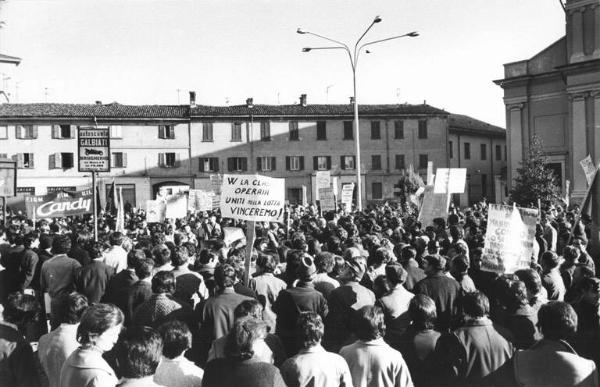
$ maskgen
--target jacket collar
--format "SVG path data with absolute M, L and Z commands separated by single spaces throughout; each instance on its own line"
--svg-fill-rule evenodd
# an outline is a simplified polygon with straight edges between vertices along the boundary
M 100 369 L 116 377 L 114 371 L 102 357 L 102 353 L 96 349 L 79 347 L 71 356 L 68 361 L 69 365 L 76 368 L 87 369 L 93 368 L 96 369 Z
M 566 352 L 571 353 L 577 355 L 577 352 L 573 348 L 567 341 L 563 340 L 558 340 L 542 339 L 535 344 L 530 348 L 531 350 L 538 349 L 542 349 L 551 351 L 562 352 Z

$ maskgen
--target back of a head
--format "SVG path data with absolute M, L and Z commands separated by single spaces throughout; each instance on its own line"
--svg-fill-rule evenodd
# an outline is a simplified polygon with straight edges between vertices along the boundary
M 47 249 L 52 247 L 54 238 L 49 234 L 41 234 L 40 237 L 40 242 L 39 246 L 40 250 L 47 250 Z
M 261 268 L 264 272 L 269 273 L 273 273 L 276 267 L 276 262 L 273 256 L 269 254 L 259 253 L 256 262 L 256 266 Z
M 254 345 L 257 340 L 260 340 L 265 338 L 267 334 L 267 326 L 265 322 L 259 319 L 248 317 L 236 320 L 232 329 L 228 335 L 225 347 L 225 353 L 227 357 L 241 361 L 251 359 L 254 355 Z
M 152 276 L 153 270 L 155 265 L 153 260 L 148 258 L 143 258 L 145 259 L 140 259 L 136 261 L 136 263 L 134 267 L 135 273 L 139 280 L 148 278 Z
M 386 327 L 385 324 L 383 311 L 379 306 L 367 305 L 356 311 L 354 321 L 354 328 L 353 330 L 357 338 L 363 341 L 370 341 L 384 336 Z
M 162 266 L 171 262 L 171 252 L 169 248 L 168 249 L 166 245 L 163 244 L 155 246 L 152 250 L 152 252 L 153 258 L 157 267 L 158 267 Z
M 490 307 L 488 298 L 483 293 L 479 292 L 466 293 L 462 298 L 462 302 L 463 312 L 467 315 L 474 318 L 480 318 L 489 315 Z
M 89 242 L 86 249 L 91 259 L 95 259 L 100 258 L 103 256 L 104 247 L 102 243 L 100 242 Z
M 166 293 L 169 294 L 173 294 L 175 291 L 175 278 L 173 273 L 169 271 L 161 271 L 156 273 L 152 279 L 152 292 L 156 294 Z
M 189 258 L 188 251 L 185 247 L 175 246 L 172 253 L 171 258 L 172 264 L 176 267 L 180 267 L 188 264 Z
M 558 340 L 571 338 L 576 333 L 578 322 L 578 317 L 572 306 L 567 303 L 559 301 L 551 301 L 546 304 L 542 305 L 538 313 L 538 325 L 544 338 L 551 340 Z
M 163 347 L 161 335 L 155 329 L 145 326 L 137 326 L 128 328 L 120 337 L 117 346 L 117 353 L 120 375 L 126 378 L 142 378 L 148 376 L 154 375 L 161 359 Z
M 214 274 L 215 283 L 222 289 L 224 288 L 231 287 L 235 284 L 236 276 L 235 268 L 228 264 L 224 264 L 216 267 Z
M 162 352 L 165 357 L 169 359 L 173 359 L 181 355 L 192 346 L 192 336 L 191 332 L 186 324 L 177 320 L 170 320 L 170 321 L 163 323 L 158 329 L 163 341 L 163 348 Z
M 59 297 L 56 306 L 56 318 L 59 323 L 74 324 L 79 323 L 83 314 L 88 307 L 88 302 L 87 297 L 79 293 L 74 292 L 69 294 L 65 294 Z
M 261 319 L 263 311 L 263 307 L 258 300 L 254 299 L 249 300 L 245 300 L 240 303 L 234 310 L 234 318 L 237 319 L 247 317 L 251 317 Z
M 422 294 L 416 294 L 411 300 L 409 304 L 408 312 L 414 326 L 418 329 L 433 329 L 437 318 L 437 311 L 435 303 L 430 297 Z
M 318 273 L 330 273 L 334 266 L 334 254 L 329 252 L 325 251 L 317 254 L 314 261 Z
M 18 292 L 10 294 L 4 303 L 3 317 L 6 322 L 17 325 L 21 331 L 28 323 L 36 321 L 39 317 L 40 307 L 39 303 L 34 296 Z
M 532 294 L 538 294 L 542 287 L 541 278 L 537 272 L 533 269 L 521 269 L 516 271 L 515 274 L 521 281 L 523 281 L 528 291 Z
M 71 240 L 68 236 L 64 235 L 55 235 L 53 239 L 52 246 L 52 253 L 55 254 L 67 254 L 71 249 Z
M 121 232 L 115 231 L 109 237 L 109 241 L 111 246 L 120 246 L 123 242 L 123 235 Z
M 396 285 L 404 283 L 406 280 L 408 275 L 406 271 L 402 266 L 402 265 L 396 262 L 388 264 L 385 268 L 385 276 L 392 286 L 396 286 Z
M 127 264 L 128 268 L 135 268 L 136 265 L 139 260 L 146 259 L 146 255 L 142 249 L 135 249 L 130 251 L 127 255 Z
M 542 254 L 541 259 L 542 266 L 548 269 L 552 269 L 556 268 L 559 264 L 560 261 L 558 255 L 554 252 L 550 250 L 549 250 L 547 251 L 546 251 Z
M 303 348 L 309 348 L 319 344 L 321 341 L 324 334 L 324 324 L 321 317 L 316 312 L 306 312 L 300 314 L 297 322 L 298 338 L 301 343 Z
M 96 339 L 106 331 L 116 326 L 124 324 L 124 314 L 119 308 L 112 304 L 97 303 L 91 305 L 86 309 L 81 317 L 80 323 L 77 329 L 77 340 L 81 345 L 95 344 Z

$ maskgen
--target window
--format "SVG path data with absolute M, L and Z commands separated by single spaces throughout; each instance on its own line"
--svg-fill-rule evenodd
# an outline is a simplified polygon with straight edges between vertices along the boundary
M 66 124 L 63 124 L 59 125 L 53 125 L 52 128 L 52 138 L 55 139 L 69 139 L 74 137 L 74 131 L 71 125 Z
M 112 152 L 111 163 L 111 168 L 126 168 L 127 166 L 127 154 L 123 152 Z
M 380 182 L 373 182 L 372 185 L 372 199 L 377 200 L 383 199 L 383 190 L 382 183 Z
M 288 188 L 288 200 L 290 204 L 302 204 L 302 188 Z
M 352 140 L 353 138 L 353 121 L 344 121 L 343 124 L 343 139 L 346 140 Z
M 428 160 L 428 155 L 426 154 L 420 154 L 419 157 L 419 168 L 421 169 L 425 169 L 427 168 Z
M 73 153 L 57 153 L 50 155 L 49 165 L 50 169 L 68 169 L 74 167 L 74 157 Z
M 487 160 L 487 144 L 480 144 L 481 158 L 481 160 Z
M 374 170 L 381 170 L 381 155 L 372 155 L 371 169 Z
M 286 170 L 293 171 L 299 171 L 304 170 L 304 156 L 286 156 Z
M 242 140 L 242 131 L 241 126 L 242 126 L 240 122 L 233 122 L 232 125 L 231 142 L 241 142 Z
M 232 172 L 236 172 L 247 171 L 247 158 L 243 157 L 232 157 L 228 158 L 228 171 Z
M 419 120 L 418 123 L 418 138 L 421 139 L 427 139 L 428 137 L 427 125 L 427 121 L 425 120 Z
M 268 121 L 264 121 L 260 122 L 260 127 L 261 141 L 271 141 L 270 126 L 270 122 Z
M 449 150 L 449 158 L 452 159 L 453 159 L 453 142 L 451 141 L 449 141 L 449 146 L 448 144 Z
M 471 155 L 470 154 L 470 143 L 464 143 L 464 159 L 466 160 L 470 160 Z
M 177 153 L 171 152 L 168 152 L 164 153 L 159 153 L 159 167 L 166 168 L 175 168 L 180 166 L 180 161 L 179 154 Z
M 158 127 L 159 133 L 158 137 L 161 139 L 175 139 L 175 136 L 174 125 L 161 125 Z
M 395 122 L 394 120 L 394 139 L 404 139 L 404 121 L 400 120 L 396 120 Z
M 33 125 L 17 125 L 15 128 L 15 137 L 18 139 L 36 139 L 38 136 L 38 127 Z
M 122 126 L 118 125 L 113 125 L 109 127 L 110 138 L 113 139 L 118 139 L 122 138 Z
M 481 177 L 481 191 L 482 197 L 487 197 L 487 176 L 486 174 L 482 174 Z
M 219 159 L 216 157 L 206 157 L 204 158 L 200 158 L 199 163 L 199 168 L 200 172 L 217 172 L 219 169 Z
M 501 145 L 496 145 L 495 148 L 495 157 L 496 161 L 501 161 L 502 159 Z
M 260 171 L 272 171 L 276 170 L 276 159 L 277 158 L 273 157 L 263 156 L 265 157 L 258 157 L 257 160 L 257 170 Z
M 33 169 L 34 167 L 34 154 L 32 153 L 19 153 L 12 157 L 12 158 L 17 164 L 17 168 L 22 169 Z
M 341 156 L 340 165 L 341 163 L 341 169 L 344 170 L 350 170 L 355 169 L 356 165 L 355 158 L 355 156 Z
M 205 142 L 212 142 L 213 140 L 213 123 L 209 122 L 204 122 L 202 125 L 202 141 Z
M 122 193 L 123 202 L 125 207 L 136 207 L 136 197 L 135 184 L 116 184 L 115 186 L 117 196 L 119 191 Z M 106 198 L 106 202 L 113 199 L 108 197 L 111 193 L 112 184 L 106 184 L 105 187 Z
M 296 121 L 290 121 L 289 124 L 289 140 L 292 141 L 299 141 L 299 135 L 298 122 Z
M 76 192 L 76 187 L 74 186 L 50 186 L 48 187 L 47 188 L 47 193 L 61 192 L 65 191 L 66 192 Z
M 395 169 L 400 170 L 406 169 L 405 168 L 405 155 L 401 154 L 402 155 L 396 155 L 395 158 Z
M 371 121 L 371 139 L 373 140 L 377 140 L 381 139 L 381 132 L 380 121 Z
M 317 140 L 327 140 L 326 123 L 326 121 L 317 121 Z
M 0 139 L 7 139 L 8 137 L 8 127 L 6 126 L 0 126 Z
M 327 170 L 331 169 L 331 156 L 314 156 L 313 159 L 313 169 L 316 170 Z

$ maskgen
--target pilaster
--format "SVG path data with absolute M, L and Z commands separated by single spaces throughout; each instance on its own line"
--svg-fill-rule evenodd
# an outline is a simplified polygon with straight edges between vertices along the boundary
M 509 165 L 508 172 L 508 183 L 511 188 L 513 185 L 513 181 L 518 175 L 517 170 L 520 166 L 523 159 L 523 136 L 522 113 L 524 105 L 523 103 L 517 103 L 515 104 L 507 105 L 507 108 L 509 120 L 507 127 L 507 144 L 509 148 L 510 156 L 508 161 Z
M 587 93 L 570 94 L 571 114 L 571 142 L 573 173 L 572 181 L 573 193 L 573 197 L 583 197 L 587 189 L 587 181 L 583 170 L 580 166 L 579 162 L 587 156 L 586 114 L 586 99 Z

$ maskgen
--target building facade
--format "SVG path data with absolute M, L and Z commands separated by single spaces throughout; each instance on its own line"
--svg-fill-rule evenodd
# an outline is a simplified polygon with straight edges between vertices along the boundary
M 91 184 L 91 175 L 77 171 L 77 127 L 111 127 L 111 172 L 98 174 L 101 196 L 105 195 L 113 180 L 123 191 L 125 202 L 134 207 L 144 206 L 146 200 L 191 188 L 210 189 L 210 175 L 226 173 L 255 173 L 286 179 L 286 199 L 293 203 L 300 203 L 305 197 L 308 202 L 315 200 L 316 171 L 329 170 L 339 193 L 344 184 L 356 182 L 356 163 L 352 105 L 308 105 L 304 94 L 297 105 L 254 105 L 250 98 L 245 105 L 229 106 L 210 106 L 196 105 L 192 94 L 189 106 L 131 106 L 114 103 L 89 105 L 63 104 L 0 104 L 0 157 L 13 158 L 18 164 L 18 190 L 20 194 L 43 194 L 55 190 L 71 190 Z M 464 122 L 445 111 L 425 105 L 360 105 L 360 137 L 363 199 L 368 202 L 394 199 L 394 185 L 410 166 L 425 178 L 429 161 L 436 167 L 462 166 L 480 169 L 471 175 L 486 175 L 486 182 L 472 178 L 473 186 L 460 204 L 488 192 L 493 195 L 494 178 L 502 167 L 499 161 L 488 170 L 476 163 L 470 164 L 464 159 L 450 157 L 453 144 L 463 144 L 467 135 L 494 147 L 502 142 L 501 130 L 480 130 L 491 126 L 471 118 L 470 125 L 451 122 Z
M 545 154 L 548 158 L 548 168 L 554 170 L 564 193 L 567 179 L 571 182 L 571 198 L 580 201 L 586 192 L 587 182 L 579 162 L 589 154 L 596 164 L 600 159 L 600 0 L 567 0 L 566 5 L 566 35 L 529 59 L 506 64 L 504 68 L 504 78 L 494 82 L 504 89 L 504 100 L 506 107 L 507 139 L 509 152 L 508 163 L 508 181 L 512 186 L 518 166 L 526 156 L 533 136 L 537 135 L 542 140 Z

